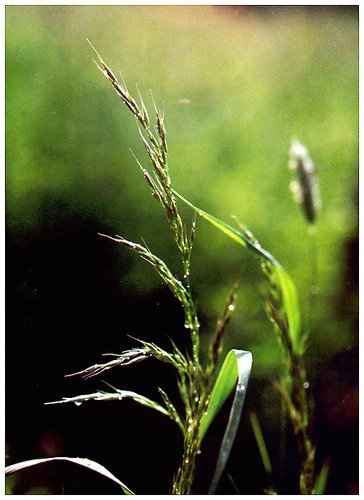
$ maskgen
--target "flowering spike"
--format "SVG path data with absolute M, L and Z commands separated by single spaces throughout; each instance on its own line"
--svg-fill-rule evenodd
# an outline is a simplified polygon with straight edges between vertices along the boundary
M 293 141 L 291 145 L 289 167 L 297 176 L 297 180 L 292 182 L 290 187 L 294 197 L 295 201 L 301 205 L 305 216 L 310 223 L 314 222 L 318 212 L 321 208 L 320 192 L 316 175 L 316 169 L 309 155 L 307 148 L 298 141 Z

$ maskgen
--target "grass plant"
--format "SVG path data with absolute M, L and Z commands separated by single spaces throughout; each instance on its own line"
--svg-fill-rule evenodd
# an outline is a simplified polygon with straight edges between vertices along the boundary
M 172 272 L 169 264 L 153 253 L 147 244 L 130 241 L 123 236 L 100 235 L 130 250 L 152 266 L 179 303 L 183 311 L 186 334 L 186 348 L 184 352 L 171 341 L 171 350 L 167 351 L 153 343 L 135 339 L 137 346 L 120 354 L 108 354 L 111 360 L 93 365 L 72 375 L 79 375 L 86 379 L 118 367 L 132 365 L 151 357 L 174 367 L 180 397 L 184 407 L 183 415 L 178 411 L 175 404 L 163 388 L 159 388 L 161 402 L 157 402 L 137 393 L 109 386 L 109 390 L 67 398 L 47 404 L 70 403 L 80 404 L 90 400 L 122 400 L 127 398 L 161 413 L 175 422 L 184 437 L 181 463 L 171 483 L 170 494 L 193 494 L 195 474 L 202 441 L 218 412 L 231 393 L 235 393 L 209 492 L 214 493 L 225 468 L 239 424 L 252 365 L 252 354 L 248 351 L 232 349 L 221 364 L 222 347 L 225 332 L 235 308 L 239 285 L 238 281 L 233 285 L 209 345 L 206 362 L 202 364 L 200 348 L 200 324 L 196 302 L 190 281 L 191 259 L 196 229 L 196 218 L 192 217 L 189 225 L 182 219 L 177 203 L 183 203 L 234 241 L 255 255 L 268 284 L 265 300 L 266 311 L 274 325 L 277 338 L 281 346 L 284 365 L 281 378 L 274 383 L 297 438 L 297 447 L 300 458 L 299 489 L 302 494 L 323 493 L 328 472 L 327 462 L 318 475 L 315 466 L 315 445 L 312 438 L 312 406 L 308 393 L 308 382 L 305 353 L 309 330 L 303 327 L 298 296 L 295 284 L 286 270 L 259 242 L 251 232 L 238 222 L 236 229 L 197 207 L 173 189 L 169 171 L 167 137 L 163 114 L 153 102 L 153 121 L 138 90 L 138 100 L 131 95 L 121 76 L 121 82 L 94 48 L 97 58 L 96 64 L 135 119 L 142 142 L 149 158 L 151 167 L 147 168 L 134 156 L 153 196 L 163 208 L 171 233 L 180 255 L 182 271 L 180 277 Z M 306 149 L 297 142 L 292 145 L 290 166 L 298 176 L 294 188 L 296 198 L 312 228 L 320 206 L 318 185 L 313 164 Z M 256 414 L 252 414 L 251 422 L 267 474 L 271 477 L 273 469 Z M 69 460 L 91 468 L 117 482 L 126 494 L 132 494 L 131 490 L 99 465 L 85 459 L 55 457 L 49 460 Z M 8 467 L 7 473 L 42 462 L 40 459 Z M 268 493 L 277 492 L 273 486 Z

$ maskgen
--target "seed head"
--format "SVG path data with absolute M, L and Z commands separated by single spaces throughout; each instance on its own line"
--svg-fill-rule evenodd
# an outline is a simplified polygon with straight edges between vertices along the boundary
M 296 175 L 296 179 L 291 182 L 290 187 L 295 201 L 301 205 L 304 215 L 310 223 L 313 223 L 321 207 L 320 192 L 316 175 L 316 169 L 309 155 L 307 148 L 298 141 L 293 141 L 291 145 L 289 167 Z

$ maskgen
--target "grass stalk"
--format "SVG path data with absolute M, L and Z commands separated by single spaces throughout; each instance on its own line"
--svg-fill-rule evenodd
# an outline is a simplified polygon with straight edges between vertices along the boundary
M 297 438 L 299 451 L 301 460 L 300 489 L 301 494 L 314 494 L 316 481 L 315 466 L 315 453 L 316 449 L 312 439 L 313 415 L 313 402 L 310 396 L 310 384 L 308 380 L 306 362 L 304 355 L 305 349 L 299 351 L 288 349 L 287 354 L 288 370 L 292 381 L 291 394 L 281 382 L 279 387 Z M 301 334 L 305 344 L 312 330 L 312 319 L 314 315 L 314 305 L 318 291 L 317 280 L 318 271 L 317 260 L 316 219 L 322 205 L 316 172 L 316 168 L 310 157 L 307 148 L 297 141 L 293 141 L 291 145 L 289 167 L 296 175 L 296 179 L 291 182 L 291 188 L 295 201 L 301 206 L 303 214 L 308 224 L 308 233 L 310 264 L 310 274 L 308 296 L 308 321 L 305 332 Z
M 180 395 L 185 407 L 185 416 L 181 419 L 167 395 L 162 389 L 160 392 L 168 415 L 176 421 L 183 433 L 184 441 L 182 462 L 174 478 L 172 490 L 172 494 L 191 494 L 197 459 L 200 452 L 201 440 L 200 425 L 209 403 L 214 374 L 222 351 L 222 336 L 234 309 L 235 291 L 230 294 L 223 316 L 218 324 L 214 340 L 209 351 L 209 358 L 206 369 L 202 367 L 200 361 L 200 325 L 195 302 L 189 281 L 191 256 L 196 223 L 193 221 L 189 232 L 179 213 L 175 194 L 171 187 L 167 155 L 166 132 L 163 113 L 159 112 L 154 101 L 155 123 L 153 130 L 145 104 L 138 90 L 140 104 L 131 96 L 124 82 L 121 84 L 93 46 L 90 44 L 95 51 L 98 59 L 97 66 L 111 84 L 119 97 L 136 119 L 141 139 L 152 166 L 151 171 L 144 167 L 134 155 L 135 159 L 151 190 L 152 194 L 163 207 L 176 244 L 179 250 L 184 274 L 182 279 L 177 278 L 169 269 L 166 263 L 152 253 L 147 246 L 129 241 L 121 236 L 114 237 L 102 235 L 133 250 L 143 259 L 152 265 L 182 306 L 184 313 L 184 325 L 190 336 L 191 354 L 186 356 L 175 350 L 172 356 L 175 361 L 168 360 L 176 369 Z M 151 354 L 151 346 L 144 343 L 144 349 L 131 362 L 142 359 L 147 353 Z M 96 365 L 87 370 L 86 376 L 94 371 L 100 372 L 110 367 Z M 153 356 L 158 357 L 157 353 L 153 352 Z M 114 360 L 112 366 L 118 363 Z M 120 363 L 127 364 L 122 359 Z M 164 354 L 164 360 L 168 358 Z

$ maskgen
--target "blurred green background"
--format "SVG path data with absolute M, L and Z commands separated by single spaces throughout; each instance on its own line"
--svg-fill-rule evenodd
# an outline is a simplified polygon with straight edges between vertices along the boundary
M 305 221 L 289 191 L 291 175 L 287 167 L 290 142 L 294 137 L 305 143 L 318 169 L 323 206 L 317 225 L 319 287 L 309 349 L 316 373 L 327 372 L 319 363 L 334 363 L 333 374 L 342 385 L 347 362 L 340 371 L 334 357 L 357 351 L 357 259 L 356 255 L 358 167 L 358 7 L 342 7 L 140 6 L 6 6 L 6 171 L 8 330 L 7 359 L 13 358 L 15 347 L 28 360 L 29 348 L 42 353 L 42 364 L 52 344 L 52 366 L 65 373 L 65 356 L 74 371 L 97 362 L 101 353 L 113 349 L 120 351 L 134 324 L 135 335 L 148 339 L 156 329 L 163 338 L 183 335 L 181 314 L 164 321 L 162 316 L 175 311 L 173 299 L 161 314 L 159 299 L 166 296 L 155 272 L 128 251 L 97 239 L 97 231 L 120 234 L 139 243 L 143 238 L 152 251 L 167 261 L 174 272 L 180 272 L 178 258 L 162 208 L 154 201 L 129 149 L 148 167 L 148 162 L 133 119 L 92 61 L 95 56 L 85 37 L 89 38 L 116 75 L 120 69 L 132 95 L 137 95 L 135 83 L 152 111 L 151 90 L 158 107 L 165 110 L 170 168 L 173 186 L 193 203 L 230 224 L 234 214 L 287 269 L 297 284 L 306 321 L 311 249 Z M 280 352 L 265 312 L 261 295 L 263 280 L 256 261 L 203 220 L 198 220 L 191 276 L 200 309 L 204 349 L 232 284 L 243 266 L 243 279 L 236 313 L 229 328 L 226 349 L 234 347 L 252 350 L 254 357 L 253 381 L 272 380 L 280 371 Z M 8 392 L 10 449 L 16 449 L 15 386 L 22 369 L 8 361 L 12 390 Z M 263 393 L 260 403 L 268 421 L 276 401 Z M 71 301 L 85 296 L 82 323 L 75 328 L 75 317 L 81 313 Z M 89 333 L 95 323 L 88 310 L 100 308 L 99 323 L 104 331 Z M 126 311 L 114 322 L 112 306 L 105 318 L 105 302 Z M 71 387 L 63 384 L 62 394 L 49 389 L 48 400 L 68 395 Z M 93 357 L 84 356 L 83 365 L 78 361 L 86 343 L 94 347 Z M 187 224 L 194 218 L 190 210 L 180 206 Z M 55 323 L 60 321 L 67 332 L 51 333 Z M 136 314 L 127 316 L 128 306 L 139 301 Z M 138 330 L 139 315 L 144 315 L 143 331 Z M 62 285 L 59 297 L 48 291 Z M 38 299 L 37 322 L 31 318 Z

